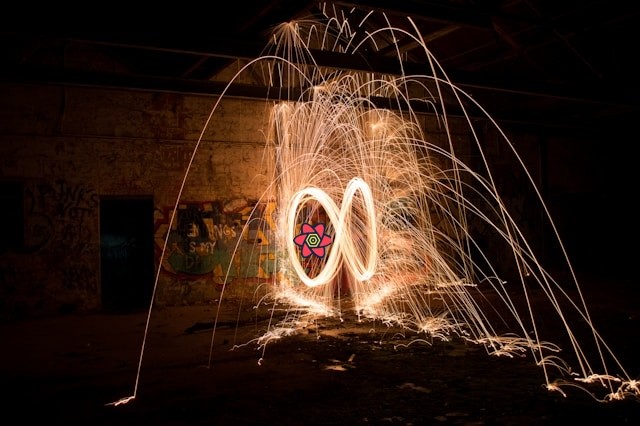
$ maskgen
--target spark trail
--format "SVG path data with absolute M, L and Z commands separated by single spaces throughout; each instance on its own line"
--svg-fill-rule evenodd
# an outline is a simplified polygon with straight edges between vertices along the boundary
M 274 220 L 277 226 L 275 278 L 262 302 L 287 307 L 283 320 L 272 319 L 266 332 L 251 342 L 265 349 L 268 344 L 290 335 L 316 317 L 342 315 L 343 297 L 336 297 L 336 289 L 346 289 L 355 313 L 361 321 L 376 321 L 401 327 L 415 334 L 417 340 L 460 338 L 484 346 L 489 354 L 499 356 L 521 356 L 528 353 L 544 373 L 547 389 L 564 393 L 563 386 L 580 387 L 600 401 L 640 397 L 637 382 L 630 377 L 593 324 L 572 267 L 540 192 L 511 141 L 484 109 L 450 80 L 409 17 L 404 28 L 388 26 L 365 32 L 367 16 L 352 23 L 350 17 L 327 7 L 325 21 L 303 20 L 278 25 L 263 55 L 241 68 L 234 80 L 244 73 L 261 73 L 268 85 L 281 94 L 277 101 L 265 100 L 271 120 L 264 152 L 273 175 L 261 201 L 275 200 L 278 207 Z M 500 137 L 495 143 L 510 151 L 525 175 L 565 259 L 570 279 L 559 282 L 546 271 L 500 194 L 482 141 L 470 115 L 480 113 Z M 399 33 L 414 40 L 428 59 L 423 73 L 405 75 L 399 55 L 397 74 L 358 72 L 318 66 L 313 52 L 330 51 L 358 57 L 383 48 L 401 50 L 393 43 Z M 326 256 L 302 259 L 294 242 L 302 223 L 326 223 L 326 233 L 334 237 Z M 446 112 L 454 104 L 461 113 L 455 124 L 464 123 L 480 160 L 473 168 L 458 151 L 465 152 L 452 135 L 452 118 Z M 479 223 L 491 231 L 506 247 L 499 259 L 490 259 L 471 229 Z M 425 133 L 424 118 L 413 106 L 429 109 L 439 129 L 438 138 Z M 546 339 L 550 312 L 557 322 L 552 331 L 563 330 L 563 346 Z M 510 283 L 500 277 L 502 269 L 494 264 L 512 264 Z M 544 311 L 546 327 L 542 327 L 538 316 Z

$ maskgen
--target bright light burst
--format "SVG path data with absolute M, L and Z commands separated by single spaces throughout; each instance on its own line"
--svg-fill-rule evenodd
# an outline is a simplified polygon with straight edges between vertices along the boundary
M 266 83 L 282 94 L 275 102 L 267 100 L 272 123 L 265 150 L 273 175 L 261 201 L 276 200 L 277 250 L 275 281 L 261 302 L 285 307 L 285 319 L 271 321 L 268 330 L 254 341 L 261 347 L 290 335 L 318 317 L 344 315 L 343 297 L 336 297 L 336 289 L 348 289 L 349 307 L 359 320 L 398 326 L 414 334 L 417 342 L 456 337 L 484 346 L 489 354 L 508 357 L 530 355 L 543 371 L 547 388 L 561 392 L 564 385 L 581 387 L 600 401 L 639 397 L 638 388 L 593 326 L 569 260 L 570 284 L 557 282 L 543 267 L 500 195 L 469 110 L 482 114 L 496 130 L 502 149 L 510 150 L 523 170 L 561 248 L 562 244 L 533 179 L 507 136 L 489 114 L 466 93 L 450 81 L 410 19 L 406 20 L 413 32 L 390 26 L 372 31 L 362 20 L 355 23 L 327 8 L 327 22 L 295 21 L 278 26 L 264 55 L 247 64 L 234 79 L 245 73 L 261 71 Z M 386 40 L 391 49 L 399 31 L 421 46 L 428 61 L 422 74 L 405 75 L 398 58 L 399 73 L 384 75 L 318 66 L 313 55 L 326 50 L 359 57 L 381 48 L 379 40 Z M 312 222 L 319 217 L 333 239 L 326 256 L 304 259 L 294 241 L 302 223 Z M 457 152 L 446 108 L 452 99 L 457 103 L 483 167 L 474 169 Z M 472 233 L 471 224 L 481 222 L 492 231 L 507 247 L 498 262 L 511 262 L 516 273 L 507 284 Z M 430 109 L 445 137 L 439 141 L 427 134 L 415 105 Z M 550 328 L 563 330 L 563 347 L 544 339 L 552 315 L 558 321 Z M 588 329 L 579 335 L 574 329 L 574 319 Z M 596 394 L 588 384 L 596 381 L 605 394 Z M 538 315 L 544 309 L 546 327 L 541 327 Z

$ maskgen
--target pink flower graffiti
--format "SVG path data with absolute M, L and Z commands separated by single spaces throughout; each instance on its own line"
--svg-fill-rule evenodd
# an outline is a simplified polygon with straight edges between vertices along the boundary
M 301 230 L 301 233 L 297 235 L 294 239 L 295 244 L 302 248 L 302 257 L 307 258 L 313 254 L 319 257 L 325 257 L 325 248 L 333 242 L 331 236 L 324 234 L 325 230 L 325 226 L 322 222 L 313 226 L 307 223 L 303 223 Z

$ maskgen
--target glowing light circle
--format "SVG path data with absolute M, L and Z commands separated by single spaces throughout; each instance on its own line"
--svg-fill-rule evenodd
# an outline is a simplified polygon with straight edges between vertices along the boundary
M 296 192 L 290 201 L 286 213 L 286 223 L 287 235 L 286 242 L 290 260 L 294 269 L 304 284 L 310 287 L 314 287 L 328 283 L 334 278 L 343 262 L 358 281 L 365 281 L 372 277 L 376 269 L 377 253 L 377 235 L 375 209 L 372 192 L 368 184 L 360 178 L 353 178 L 347 184 L 340 209 L 326 192 L 316 187 L 308 187 Z M 308 276 L 298 257 L 294 239 L 298 207 L 312 200 L 317 201 L 324 209 L 335 230 L 334 242 L 321 271 L 313 278 Z M 358 191 L 361 193 L 367 217 L 368 227 L 367 232 L 363 232 L 363 238 L 368 236 L 369 240 L 366 262 L 357 255 L 357 247 L 352 238 L 344 238 L 350 234 L 350 215 L 355 196 Z

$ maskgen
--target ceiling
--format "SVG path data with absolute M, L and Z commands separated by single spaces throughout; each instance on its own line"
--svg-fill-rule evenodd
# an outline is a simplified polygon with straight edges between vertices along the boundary
M 497 120 L 503 123 L 541 128 L 579 130 L 605 129 L 631 123 L 640 109 L 640 91 L 634 79 L 638 37 L 637 25 L 640 9 L 638 2 L 618 0 L 492 0 L 488 1 L 466 0 L 338 1 L 275 0 L 262 2 L 230 2 L 215 12 L 215 25 L 176 31 L 159 30 L 79 31 L 68 28 L 52 32 L 22 31 L 0 33 L 4 57 L 0 80 L 18 82 L 218 95 L 227 83 L 219 78 L 221 70 L 240 60 L 254 59 L 262 53 L 275 25 L 297 19 L 325 19 L 327 14 L 347 17 L 353 27 L 369 33 L 389 25 L 413 32 L 411 22 L 415 24 L 430 51 L 454 83 L 472 96 Z M 425 69 L 428 58 L 411 37 L 401 32 L 394 32 L 395 44 L 389 37 L 377 39 L 377 48 L 368 50 L 364 56 L 327 51 L 315 58 L 322 66 L 386 73 L 397 73 L 399 52 L 405 72 Z M 230 96 L 264 97 L 268 89 L 257 85 L 236 84 L 227 91 Z

